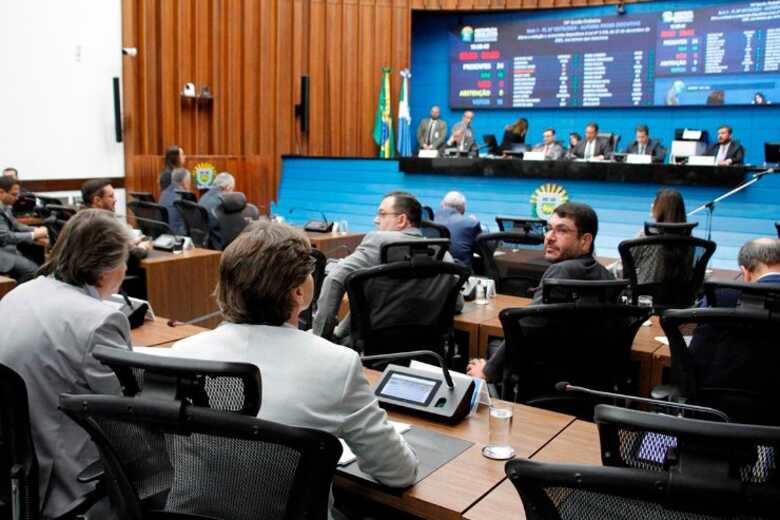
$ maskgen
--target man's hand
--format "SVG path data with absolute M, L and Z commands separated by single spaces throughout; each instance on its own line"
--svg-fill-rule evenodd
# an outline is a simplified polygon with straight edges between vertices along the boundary
M 471 359 L 467 366 L 467 374 L 470 376 L 475 378 L 486 379 L 484 372 L 484 368 L 486 364 L 486 359 Z
M 733 163 L 732 159 L 726 159 L 721 161 L 717 164 L 724 166 L 729 166 Z
M 35 240 L 35 244 L 40 245 L 38 246 L 46 247 L 49 245 L 49 241 L 48 237 L 44 237 L 46 238 L 39 238 Z
M 48 240 L 48 231 L 46 227 L 41 226 L 39 227 L 35 227 L 33 230 L 33 239 L 35 240 L 46 239 Z

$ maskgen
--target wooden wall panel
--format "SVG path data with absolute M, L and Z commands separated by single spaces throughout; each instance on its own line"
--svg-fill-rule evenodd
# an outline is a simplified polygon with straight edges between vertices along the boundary
M 277 195 L 282 154 L 353 156 L 373 156 L 377 151 L 372 139 L 375 110 L 383 65 L 392 68 L 391 83 L 394 117 L 400 83 L 399 70 L 410 65 L 412 10 L 491 10 L 600 5 L 618 0 L 123 0 L 123 47 L 138 47 L 138 57 L 124 57 L 124 118 L 127 185 L 132 190 L 157 192 L 157 176 L 162 166 L 161 155 L 170 144 L 181 145 L 189 157 L 188 166 L 205 159 L 236 175 L 239 189 L 246 190 L 251 201 L 266 207 Z M 302 135 L 293 111 L 299 97 L 300 76 L 310 76 L 310 130 Z M 186 82 L 194 82 L 198 94 L 206 84 L 214 95 L 212 103 L 201 103 L 179 96 Z

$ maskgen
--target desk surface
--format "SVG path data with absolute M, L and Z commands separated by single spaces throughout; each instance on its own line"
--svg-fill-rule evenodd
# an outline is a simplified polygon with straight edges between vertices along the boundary
M 320 250 L 328 258 L 343 258 L 351 254 L 363 240 L 365 233 L 339 233 L 339 232 L 325 233 L 307 232 L 305 232 L 309 239 L 313 248 Z
M 199 333 L 209 330 L 209 329 L 192 325 L 178 325 L 174 327 L 168 326 L 168 318 L 156 317 L 154 321 L 146 321 L 142 326 L 132 330 L 131 337 L 133 346 L 143 346 L 147 347 L 158 346 L 167 347 L 174 342 Z

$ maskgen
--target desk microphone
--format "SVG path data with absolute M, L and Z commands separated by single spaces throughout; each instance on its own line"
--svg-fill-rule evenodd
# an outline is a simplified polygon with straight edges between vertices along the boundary
M 443 358 L 438 353 L 427 350 L 418 350 L 420 351 L 415 351 L 365 356 L 361 356 L 361 361 L 374 361 L 400 359 L 410 359 L 416 357 L 431 357 L 436 359 L 440 367 L 441 367 L 444 378 L 449 389 L 454 389 L 454 384 L 450 374 L 446 367 Z
M 174 327 L 182 325 L 191 325 L 199 323 L 221 315 L 223 311 L 218 310 L 212 312 L 205 315 L 199 316 L 187 321 L 180 321 L 173 319 L 169 319 L 167 323 L 168 327 Z
M 625 400 L 631 402 L 636 402 L 654 405 L 658 407 L 675 408 L 679 410 L 685 410 L 693 412 L 708 414 L 716 416 L 725 422 L 730 422 L 730 418 L 725 413 L 713 408 L 695 405 L 686 404 L 628 395 L 589 389 L 584 387 L 574 386 L 566 382 L 558 382 L 555 386 L 556 391 L 564 393 L 571 392 L 580 393 L 591 396 Z
M 289 209 L 288 214 L 291 214 L 298 210 L 310 212 L 315 213 L 319 213 L 323 220 L 327 225 L 328 221 L 328 220 L 325 214 L 320 210 L 313 209 L 309 208 L 294 208 L 296 207 Z

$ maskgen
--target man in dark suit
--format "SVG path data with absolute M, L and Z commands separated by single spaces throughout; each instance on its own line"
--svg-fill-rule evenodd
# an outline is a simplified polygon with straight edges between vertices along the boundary
M 471 125 L 474 117 L 474 112 L 470 111 L 465 111 L 462 120 L 454 125 L 452 130 L 452 134 L 445 146 L 456 148 L 459 153 L 465 153 L 470 157 L 476 157 L 478 154 L 478 149 Z
M 466 204 L 465 196 L 461 192 L 453 191 L 446 194 L 441 203 L 441 208 L 435 216 L 435 222 L 445 225 L 450 232 L 451 238 L 450 253 L 455 260 L 465 266 L 471 267 L 473 255 L 476 249 L 476 238 L 481 232 L 480 222 L 473 216 L 465 216 Z
M 553 264 L 545 271 L 539 287 L 535 290 L 532 305 L 542 304 L 545 279 L 610 280 L 614 279 L 611 273 L 593 258 L 594 244 L 598 228 L 598 219 L 594 210 L 586 204 L 569 202 L 557 207 L 548 222 L 544 245 L 544 258 Z M 505 362 L 505 347 L 503 343 L 489 360 L 475 359 L 470 361 L 467 370 L 469 375 L 486 379 L 490 381 L 501 381 Z
M 737 165 L 743 164 L 745 151 L 741 144 L 732 138 L 732 127 L 723 124 L 718 130 L 717 139 L 717 143 L 711 146 L 708 151 L 707 155 L 716 157 L 717 164 L 722 166 Z
M 652 156 L 653 162 L 663 162 L 665 151 L 658 140 L 649 137 L 649 128 L 645 125 L 641 125 L 636 128 L 636 140 L 629 144 L 623 152 L 627 154 L 646 155 Z
M 190 174 L 185 168 L 178 168 L 172 171 L 171 180 L 171 184 L 164 190 L 161 193 L 159 204 L 167 208 L 168 212 L 169 225 L 176 235 L 187 235 L 187 230 L 184 220 L 178 209 L 174 206 L 174 202 L 181 199 L 181 195 L 177 191 L 189 191 L 191 183 Z
M 747 283 L 763 283 L 780 284 L 780 238 L 769 237 L 751 240 L 741 247 L 738 256 L 738 262 L 743 281 Z M 721 307 L 736 307 L 739 297 L 739 292 L 729 289 L 721 289 L 716 294 L 716 306 Z
M 6 274 L 21 283 L 33 278 L 39 266 L 22 255 L 17 248 L 18 244 L 27 243 L 31 244 L 35 243 L 45 246 L 48 242 L 48 230 L 44 227 L 32 227 L 19 223 L 12 214 L 11 208 L 19 196 L 21 190 L 19 181 L 15 177 L 3 175 L 0 179 L 0 273 Z
M 577 143 L 572 152 L 572 156 L 575 158 L 589 160 L 601 160 L 605 159 L 606 155 L 612 151 L 610 148 L 609 143 L 602 139 L 598 139 L 599 126 L 594 122 L 589 122 L 585 129 L 585 138 Z
M 419 125 L 416 134 L 418 145 L 420 150 L 437 150 L 441 155 L 441 151 L 444 147 L 447 135 L 447 126 L 446 122 L 440 119 L 440 106 L 433 105 L 430 111 L 430 117 L 422 120 Z

